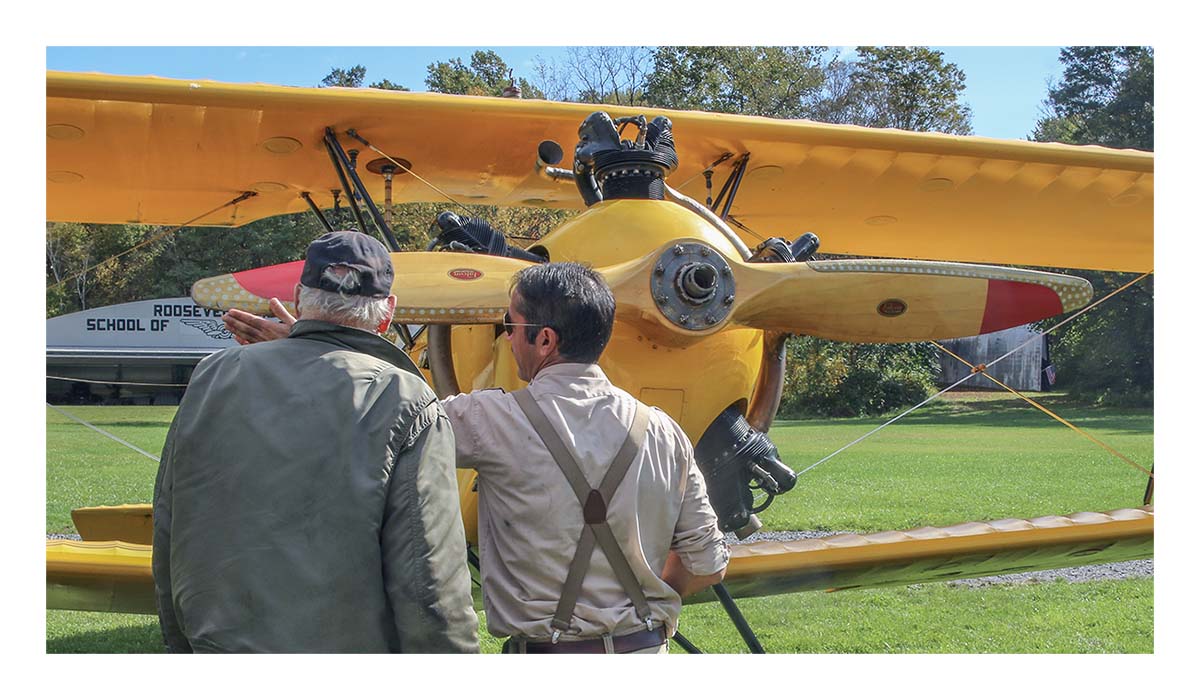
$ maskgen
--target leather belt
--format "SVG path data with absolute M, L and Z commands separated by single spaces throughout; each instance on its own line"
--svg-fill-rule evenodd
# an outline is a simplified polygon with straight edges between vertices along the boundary
M 526 654 L 561 653 L 593 653 L 602 654 L 606 653 L 604 638 L 592 638 L 577 640 L 561 640 L 557 643 L 528 641 L 525 644 Z M 623 636 L 611 637 L 614 653 L 628 653 L 661 645 L 666 641 L 665 628 L 661 626 L 651 630 L 643 629 Z

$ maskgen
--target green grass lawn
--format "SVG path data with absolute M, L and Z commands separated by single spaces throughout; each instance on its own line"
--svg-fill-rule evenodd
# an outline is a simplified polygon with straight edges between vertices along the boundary
M 1028 517 L 1139 505 L 1146 481 L 1142 473 L 1014 397 L 974 392 L 935 402 L 802 475 L 795 490 L 781 498 L 762 516 L 767 529 L 875 531 L 1010 517 Z M 802 593 L 739 601 L 744 613 L 768 651 L 832 653 L 865 652 L 1148 653 L 1153 651 L 1153 580 L 1137 579 L 1120 581 L 1032 583 L 975 588 L 942 584 L 832 593 Z M 150 502 L 157 463 L 47 409 L 47 533 L 74 533 L 68 511 L 77 506 Z M 158 652 L 160 643 L 155 617 L 47 610 L 47 652 Z M 1057 395 L 1038 395 L 1045 405 L 1147 468 L 1153 461 L 1153 417 L 1149 410 L 1079 408 Z M 777 421 L 770 432 L 785 461 L 798 471 L 880 425 L 880 419 Z M 154 454 L 160 451 L 175 407 L 67 407 L 68 411 Z M 706 652 L 743 653 L 746 648 L 717 603 L 686 606 L 680 630 Z M 500 649 L 480 623 L 485 652 Z

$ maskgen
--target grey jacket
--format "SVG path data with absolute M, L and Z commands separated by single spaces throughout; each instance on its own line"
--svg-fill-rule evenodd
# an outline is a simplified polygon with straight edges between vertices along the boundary
M 446 416 L 409 358 L 389 342 L 371 333 L 322 322 L 300 320 L 287 339 L 224 350 L 199 364 L 168 433 L 154 491 L 153 570 L 161 628 L 169 651 L 280 652 L 478 652 L 478 638 L 455 475 L 453 435 Z

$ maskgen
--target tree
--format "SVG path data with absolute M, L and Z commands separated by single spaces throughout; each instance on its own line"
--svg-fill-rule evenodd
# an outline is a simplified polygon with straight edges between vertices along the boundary
M 545 97 L 542 92 L 523 78 L 512 83 L 512 71 L 498 54 L 490 50 L 483 50 L 472 53 L 469 67 L 458 58 L 453 58 L 448 61 L 432 63 L 427 66 L 426 85 L 430 91 L 451 94 L 486 96 L 501 96 L 505 88 L 514 84 L 521 89 L 522 97 L 527 99 Z
M 646 103 L 655 106 L 785 118 L 807 118 L 824 81 L 822 58 L 827 51 L 826 47 L 659 47 L 654 55 L 654 67 L 646 88 Z
M 1087 47 L 1068 47 L 1060 53 L 1060 60 L 1064 65 L 1064 78 L 1049 89 L 1049 96 L 1043 104 L 1044 115 L 1039 121 L 1030 139 L 1038 141 L 1057 141 L 1065 143 L 1102 145 L 1117 148 L 1134 148 L 1152 151 L 1154 146 L 1153 127 L 1154 122 L 1153 49 L 1149 47 Z
M 944 62 L 942 53 L 925 47 L 858 47 L 851 78 L 850 101 L 856 103 L 862 111 L 860 125 L 884 128 L 888 127 L 914 131 L 936 131 L 951 134 L 971 134 L 971 110 L 958 99 L 965 88 L 965 74 L 954 64 Z
M 363 81 L 365 77 L 366 71 L 365 67 L 361 65 L 356 65 L 348 69 L 332 68 L 329 74 L 321 80 L 321 85 L 325 87 L 347 87 L 354 88 L 361 87 Z
M 366 75 L 366 68 L 361 65 L 356 65 L 348 69 L 333 68 L 327 76 L 321 80 L 321 85 L 325 87 L 345 87 L 356 88 L 361 87 Z M 368 87 L 378 89 L 402 91 L 408 91 L 407 87 L 394 83 L 387 79 L 384 79 L 370 84 Z
M 628 105 L 645 104 L 644 92 L 647 79 L 653 69 L 653 51 L 647 47 L 627 46 L 586 46 L 569 48 L 564 58 L 556 61 L 549 61 L 539 56 L 535 60 L 535 74 L 543 94 L 552 100 Z
M 377 89 L 399 91 L 410 91 L 407 87 L 394 83 L 387 79 L 382 80 L 371 84 L 368 87 Z
M 47 315 L 54 315 L 141 298 L 136 296 L 147 283 L 150 276 L 144 273 L 146 266 L 159 252 L 154 243 L 131 251 L 134 247 L 157 234 L 160 228 L 138 225 L 103 225 L 64 223 L 47 223 Z M 119 259 L 113 257 L 124 252 Z
M 1153 49 L 1148 47 L 1071 47 L 1061 50 L 1060 59 L 1064 66 L 1063 79 L 1049 86 L 1042 117 L 1030 138 L 1034 140 L 1152 150 L 1153 146 Z M 1078 318 L 1051 337 L 1050 352 L 1055 361 L 1060 385 L 1076 396 L 1100 403 L 1135 405 L 1153 405 L 1153 282 L 1150 278 L 1112 298 Z M 1136 275 L 1082 270 L 1058 270 L 1087 278 L 1093 285 L 1097 299 L 1135 279 Z

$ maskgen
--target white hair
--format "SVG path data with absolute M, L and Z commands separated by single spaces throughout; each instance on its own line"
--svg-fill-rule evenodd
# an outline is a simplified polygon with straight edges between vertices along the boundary
M 372 331 L 376 331 L 385 320 L 390 320 L 391 313 L 386 298 L 376 298 L 341 292 L 332 292 L 300 285 L 298 304 L 301 317 L 310 320 L 320 320 Z M 339 266 L 331 266 L 322 271 L 322 278 L 331 281 L 339 287 L 358 288 L 358 274 L 355 270 Z

